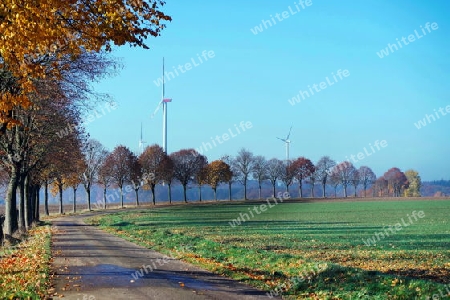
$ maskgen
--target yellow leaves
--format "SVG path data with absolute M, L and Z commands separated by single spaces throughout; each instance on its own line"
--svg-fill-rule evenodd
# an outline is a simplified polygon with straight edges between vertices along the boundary
M 50 231 L 49 227 L 39 227 L 30 231 L 30 238 L 20 244 L 16 251 L 0 260 L 0 298 L 7 298 L 16 299 L 15 293 L 20 292 L 23 298 L 27 295 L 31 298 L 36 298 L 43 297 L 45 290 L 48 277 L 46 273 L 49 265 L 49 253 L 47 253 Z
M 170 21 L 171 18 L 158 10 L 165 3 L 158 1 L 132 1 L 130 5 L 124 0 L 95 1 L 91 0 L 87 1 L 50 0 L 26 1 L 20 5 L 14 0 L 2 0 L 0 6 L 0 53 L 3 61 L 0 67 L 7 66 L 16 78 L 21 79 L 20 88 L 23 94 L 28 96 L 33 90 L 32 85 L 34 79 L 47 77 L 59 79 L 62 70 L 68 68 L 63 64 L 55 68 L 50 64 L 39 65 L 36 61 L 42 60 L 49 53 L 53 53 L 58 57 L 68 56 L 76 57 L 83 51 L 98 51 L 102 49 L 111 50 L 111 44 L 122 45 L 128 43 L 134 46 L 143 46 L 141 42 L 147 35 L 159 36 L 162 27 L 153 25 L 155 21 Z M 28 105 L 26 100 L 12 97 L 7 99 L 9 107 L 17 105 Z

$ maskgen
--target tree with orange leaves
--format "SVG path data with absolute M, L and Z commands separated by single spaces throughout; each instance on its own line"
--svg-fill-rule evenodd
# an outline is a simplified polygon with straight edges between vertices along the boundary
M 232 175 L 231 168 L 228 164 L 221 160 L 216 160 L 207 165 L 206 170 L 207 170 L 206 175 L 206 182 L 210 185 L 214 192 L 214 199 L 217 200 L 217 188 L 220 183 L 230 182 Z
M 110 51 L 114 45 L 120 46 L 126 44 L 146 48 L 145 39 L 150 36 L 159 36 L 161 31 L 165 26 L 164 22 L 172 20 L 160 10 L 166 2 L 158 0 L 106 0 L 102 1 L 86 0 L 75 1 L 71 0 L 41 0 L 37 1 L 19 0 L 2 0 L 0 4 L 0 69 L 9 71 L 16 84 L 16 89 L 0 92 L 0 123 L 7 123 L 15 121 L 10 112 L 16 107 L 29 108 L 32 102 L 30 96 L 35 89 L 35 80 L 44 78 L 59 79 L 62 72 L 68 68 L 68 63 L 75 59 L 85 51 L 90 52 Z M 71 57 L 69 61 L 65 60 L 66 57 Z

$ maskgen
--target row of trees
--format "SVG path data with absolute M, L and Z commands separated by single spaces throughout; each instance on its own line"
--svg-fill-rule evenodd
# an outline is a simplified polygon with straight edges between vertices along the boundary
M 11 0 L 2 0 L 0 8 L 0 167 L 6 178 L 5 213 L 4 232 L 8 238 L 16 231 L 24 232 L 39 219 L 39 190 L 44 185 L 46 202 L 48 198 L 48 189 L 50 182 L 61 194 L 65 186 L 73 186 L 75 194 L 80 179 L 79 175 L 83 174 L 81 180 L 88 194 L 99 166 L 92 164 L 98 154 L 90 146 L 81 126 L 82 116 L 92 111 L 107 98 L 93 91 L 89 84 L 115 72 L 119 65 L 107 55 L 114 45 L 119 46 L 126 44 L 146 48 L 144 41 L 149 36 L 158 36 L 165 25 L 171 18 L 159 10 L 165 1 L 154 0 L 136 1 L 113 0 L 107 1 L 82 0 L 78 1 L 52 0 L 29 1 L 22 3 Z M 69 133 L 62 139 L 61 132 Z
M 214 192 L 214 199 L 217 199 L 217 188 L 221 183 L 228 184 L 230 201 L 232 183 L 239 182 L 244 188 L 244 199 L 247 199 L 247 186 L 250 179 L 258 182 L 260 199 L 264 182 L 270 182 L 272 186 L 272 194 L 276 196 L 276 185 L 282 181 L 287 192 L 294 183 L 298 185 L 299 197 L 303 197 L 303 187 L 305 182 L 311 186 L 311 196 L 314 197 L 314 188 L 316 184 L 320 184 L 322 188 L 322 197 L 326 197 L 327 186 L 332 186 L 336 198 L 338 186 L 342 187 L 344 197 L 348 197 L 347 190 L 349 186 L 353 187 L 355 198 L 359 187 L 362 196 L 366 196 L 369 189 L 371 196 L 420 196 L 420 178 L 417 172 L 410 170 L 404 173 L 397 168 L 391 168 L 382 176 L 377 178 L 374 172 L 367 166 L 362 166 L 357 169 L 348 161 L 337 163 L 328 156 L 324 156 L 315 164 L 309 159 L 302 157 L 289 161 L 283 161 L 275 158 L 267 160 L 262 156 L 257 156 L 245 149 L 241 149 L 235 157 L 225 156 L 221 159 L 208 163 L 207 158 L 192 149 L 184 149 L 167 155 L 160 146 L 155 144 L 144 149 L 143 153 L 138 156 L 125 146 L 117 146 L 110 154 L 98 141 L 89 140 L 85 147 L 84 155 L 72 156 L 71 168 L 58 168 L 60 179 L 54 180 L 53 187 L 55 194 L 59 192 L 60 202 L 60 212 L 62 212 L 62 190 L 71 186 L 74 192 L 73 201 L 75 209 L 77 186 L 81 184 L 85 187 L 88 206 L 90 210 L 90 187 L 96 183 L 103 187 L 103 207 L 106 208 L 107 200 L 107 188 L 116 187 L 120 190 L 120 203 L 123 208 L 123 190 L 126 185 L 130 185 L 135 193 L 136 205 L 139 205 L 139 189 L 143 188 L 151 191 L 153 205 L 156 204 L 155 186 L 162 183 L 167 185 L 169 202 L 173 202 L 171 190 L 173 183 L 181 184 L 183 188 L 183 199 L 187 202 L 186 190 L 189 184 L 197 184 L 199 191 L 199 200 L 202 201 L 202 186 L 209 185 Z M 73 165 L 81 167 L 77 172 Z

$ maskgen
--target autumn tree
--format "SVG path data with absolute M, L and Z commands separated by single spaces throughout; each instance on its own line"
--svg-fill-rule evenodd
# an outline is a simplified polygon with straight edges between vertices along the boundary
M 356 168 L 351 172 L 350 176 L 350 180 L 349 181 L 352 186 L 353 184 L 354 190 L 354 196 L 356 199 L 357 195 L 357 187 L 360 185 L 361 181 L 360 175 L 358 170 Z
M 289 194 L 289 187 L 293 182 L 297 172 L 296 165 L 292 164 L 291 161 L 285 161 L 281 162 L 283 163 L 280 174 L 279 175 L 280 180 L 285 184 L 286 190 Z
M 263 182 L 268 179 L 267 172 L 267 161 L 264 157 L 259 155 L 254 157 L 254 161 L 252 170 L 252 174 L 254 179 L 257 180 L 258 184 L 259 191 L 258 198 L 261 199 L 261 195 L 262 185 Z
M 172 161 L 171 157 L 166 155 L 161 162 L 161 170 L 160 177 L 162 182 L 166 184 L 167 184 L 168 194 L 168 198 L 170 205 L 172 202 L 172 196 L 171 187 L 173 182 L 175 178 L 174 167 L 173 161 Z M 155 175 L 153 174 L 147 174 L 146 176 L 152 177 Z
M 331 171 L 336 164 L 337 163 L 328 156 L 322 156 L 324 157 L 320 158 L 316 165 L 316 169 L 317 179 L 321 183 L 322 187 L 322 197 L 325 198 L 326 196 L 326 185 L 328 180 L 331 173 Z
M 206 157 L 200 154 L 194 149 L 183 149 L 176 152 L 170 154 L 170 157 L 173 162 L 174 168 L 174 177 L 180 182 L 183 187 L 183 192 L 184 202 L 187 203 L 187 184 L 193 181 L 196 175 L 201 169 L 207 161 Z
M 98 174 L 101 167 L 108 154 L 108 152 L 102 144 L 98 141 L 93 139 L 89 139 L 83 146 L 82 150 L 84 158 L 84 168 L 81 179 L 86 192 L 86 196 L 87 200 L 88 210 L 91 210 L 91 188 L 94 183 L 98 181 Z
M 242 148 L 238 153 L 234 160 L 234 164 L 236 172 L 236 176 L 243 186 L 244 188 L 244 200 L 247 200 L 247 184 L 251 173 L 253 168 L 254 161 L 254 157 L 253 153 L 249 151 L 244 148 Z
M 64 141 L 69 134 L 80 135 L 80 121 L 81 111 L 92 107 L 87 102 L 95 103 L 103 97 L 93 93 L 89 83 L 97 80 L 106 74 L 104 69 L 110 66 L 110 61 L 103 59 L 102 55 L 84 50 L 77 55 L 70 58 L 66 55 L 59 57 L 52 55 L 45 55 L 38 58 L 30 56 L 23 69 L 30 68 L 42 69 L 45 73 L 45 77 L 36 77 L 30 72 L 25 72 L 27 77 L 22 77 L 14 72 L 14 64 L 5 63 L 4 56 L 3 38 L 0 47 L 0 100 L 0 150 L 6 150 L 2 160 L 7 166 L 11 175 L 6 201 L 6 213 L 5 232 L 9 235 L 21 224 L 25 223 L 26 228 L 32 222 L 33 215 L 32 210 L 36 210 L 31 199 L 37 184 L 35 180 L 41 178 L 46 189 L 44 201 L 47 205 L 48 191 L 48 181 L 51 176 L 47 167 L 43 162 L 58 144 Z M 3 8 L 9 4 L 2 3 L 0 7 L 0 32 L 4 29 L 2 14 Z M 63 65 L 58 71 L 59 77 L 52 77 L 52 70 L 56 70 Z M 38 165 L 40 170 L 45 170 L 45 176 L 39 176 Z M 19 208 L 19 219 L 16 218 L 16 208 Z M 19 191 L 19 198 L 16 198 L 16 191 Z M 45 212 L 48 213 L 48 205 Z M 34 217 L 39 216 L 35 212 Z
M 68 187 L 72 188 L 73 194 L 73 212 L 76 213 L 76 204 L 77 192 L 78 188 L 82 181 L 81 179 L 84 168 L 84 163 L 81 151 L 79 147 L 73 149 L 72 156 L 71 169 L 68 174 L 64 175 L 64 184 L 66 188 Z
M 194 177 L 194 181 L 197 185 L 199 190 L 199 200 L 201 203 L 202 199 L 202 186 L 205 184 L 207 184 L 207 180 L 208 172 L 207 167 L 208 165 L 206 160 L 205 159 L 204 164 L 195 175 Z
M 141 183 L 143 183 L 143 176 L 142 167 L 137 156 L 133 153 L 132 153 L 130 165 L 130 181 L 132 185 L 135 195 L 136 206 L 139 206 L 139 197 L 138 193 L 141 186 Z
M 388 188 L 388 180 L 385 179 L 384 176 L 380 176 L 375 182 L 374 186 L 373 187 L 373 191 L 378 195 L 376 196 L 383 197 L 384 195 L 384 190 L 388 191 L 387 192 L 387 196 L 389 196 L 388 193 L 389 193 Z
M 153 145 L 146 147 L 143 152 L 138 159 L 142 169 L 143 183 L 150 188 L 152 195 L 152 201 L 155 206 L 156 200 L 155 188 L 158 183 L 163 179 L 162 174 L 164 171 L 164 167 L 163 163 L 167 155 L 161 146 L 154 144 Z
M 409 183 L 407 178 L 403 172 L 399 169 L 394 167 L 394 168 L 389 169 L 383 176 L 388 182 L 388 186 L 392 189 L 394 198 L 395 197 L 399 197 L 401 196 L 404 189 L 408 188 Z
M 309 184 L 310 184 L 310 188 L 311 190 L 310 194 L 313 199 L 315 196 L 314 194 L 315 184 L 318 178 L 318 174 L 316 169 L 315 168 L 313 172 L 311 172 L 311 173 L 307 179 Z
M 210 185 L 214 192 L 214 199 L 217 200 L 217 188 L 220 183 L 224 182 L 228 182 L 232 176 L 232 174 L 230 166 L 221 160 L 216 160 L 207 165 L 206 170 L 207 170 L 206 175 L 206 183 Z
M 131 171 L 133 160 L 133 154 L 128 147 L 121 145 L 115 147 L 113 151 L 106 157 L 106 163 L 111 165 L 111 176 L 115 185 L 119 188 L 120 192 L 120 198 L 121 208 L 125 207 L 124 206 L 123 201 L 123 188 L 125 184 L 130 183 L 131 175 Z
M 420 193 L 421 183 L 421 178 L 418 172 L 414 170 L 411 169 L 404 172 L 405 175 L 408 181 L 409 185 L 407 189 L 405 189 L 405 197 L 421 197 L 421 191 Z
M 360 177 L 360 181 L 363 187 L 364 193 L 364 197 L 366 197 L 366 191 L 369 186 L 370 185 L 375 183 L 376 177 L 375 173 L 369 167 L 365 166 L 361 166 L 358 170 L 358 171 Z
M 313 163 L 308 159 L 304 157 L 300 157 L 295 160 L 292 163 L 299 185 L 299 194 L 300 198 L 303 197 L 302 185 L 303 181 L 307 178 L 314 172 L 315 172 L 315 167 Z
M 329 181 L 332 186 L 334 190 L 334 198 L 337 198 L 337 189 L 340 184 L 341 184 L 341 180 L 340 176 L 338 172 L 334 172 L 332 171 L 330 175 L 329 173 Z
M 225 155 L 221 157 L 221 160 L 225 163 L 230 166 L 231 176 L 227 182 L 228 184 L 228 197 L 231 202 L 232 198 L 232 184 L 235 180 L 238 173 L 235 166 L 233 157 L 229 155 Z
M 347 197 L 347 188 L 350 183 L 351 185 L 352 175 L 355 170 L 356 170 L 352 163 L 348 161 L 345 161 L 338 164 L 333 168 L 332 172 L 336 174 L 336 175 L 339 179 L 341 185 L 342 185 L 344 192 L 344 197 Z
M 49 0 L 29 1 L 22 3 L 10 0 L 3 0 L 0 6 L 0 34 L 2 38 L 0 46 L 0 69 L 8 69 L 16 80 L 17 89 L 1 93 L 0 118 L 4 124 L 14 123 L 14 117 L 10 112 L 16 107 L 29 108 L 33 102 L 30 95 L 36 90 L 35 80 L 44 78 L 59 79 L 63 70 L 68 69 L 66 57 L 74 60 L 85 51 L 90 52 L 110 51 L 114 45 L 119 46 L 126 44 L 147 48 L 145 41 L 148 36 L 159 36 L 166 22 L 172 19 L 160 11 L 165 2 L 160 0 L 136 1 L 110 0 L 106 1 L 94 1 L 90 0 L 80 1 Z
M 107 205 L 107 199 L 106 195 L 107 193 L 107 189 L 113 182 L 112 174 L 113 168 L 112 163 L 114 162 L 110 159 L 111 160 L 104 159 L 99 169 L 97 179 L 97 183 L 101 185 L 103 188 L 103 209 L 106 209 Z M 107 158 L 110 154 L 109 152 L 105 152 Z
M 276 158 L 273 158 L 268 161 L 267 166 L 267 174 L 268 178 L 272 185 L 273 190 L 272 192 L 274 198 L 276 195 L 276 184 L 278 179 L 282 176 L 284 165 L 283 161 L 280 160 Z

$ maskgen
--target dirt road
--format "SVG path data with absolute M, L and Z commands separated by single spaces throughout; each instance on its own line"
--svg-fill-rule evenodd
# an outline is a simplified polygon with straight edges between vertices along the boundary
M 93 226 L 86 225 L 83 221 L 84 216 L 70 216 L 53 220 L 58 232 L 53 237 L 52 251 L 54 258 L 53 269 L 56 274 L 55 282 L 55 292 L 59 295 L 63 295 L 65 299 L 95 300 L 104 299 L 168 299 L 268 299 L 266 293 L 209 272 L 191 265 L 147 249 L 100 230 Z

